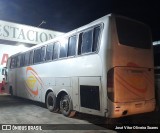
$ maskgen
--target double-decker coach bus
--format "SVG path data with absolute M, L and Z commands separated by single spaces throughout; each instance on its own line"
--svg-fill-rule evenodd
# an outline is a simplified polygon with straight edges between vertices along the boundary
M 13 95 L 45 103 L 50 111 L 57 111 L 59 108 L 63 115 L 68 116 L 74 111 L 112 118 L 120 117 L 153 111 L 155 107 L 154 78 L 152 45 L 150 29 L 142 23 L 125 17 L 112 14 L 109 14 L 97 20 L 77 29 L 49 41 L 33 47 L 27 50 L 12 56 L 8 60 L 6 72 L 7 83 L 7 87 L 12 96 Z

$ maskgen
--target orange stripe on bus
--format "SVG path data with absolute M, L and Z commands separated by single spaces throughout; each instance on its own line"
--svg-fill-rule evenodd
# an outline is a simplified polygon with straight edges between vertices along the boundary
M 42 84 L 40 80 L 38 79 L 40 79 L 39 75 L 37 79 L 37 77 L 32 71 L 31 72 L 39 82 L 42 86 Z
M 127 84 L 131 87 L 135 89 L 136 90 L 141 93 L 145 93 L 147 90 L 147 86 L 144 88 L 139 89 L 141 88 L 137 88 L 130 84 L 121 76 L 117 73 L 116 74 L 117 76 Z
M 26 72 L 26 73 L 30 70 L 34 72 L 36 75 L 36 77 L 38 77 L 42 83 L 42 81 L 41 78 L 40 78 L 35 70 L 31 67 L 27 67 Z
M 125 88 L 132 93 L 138 97 L 142 97 L 130 89 L 122 82 L 117 78 L 115 79 Z
M 36 96 L 38 95 L 38 88 L 34 91 L 30 89 L 32 88 L 28 88 L 30 87 L 26 84 L 27 89 L 33 94 Z

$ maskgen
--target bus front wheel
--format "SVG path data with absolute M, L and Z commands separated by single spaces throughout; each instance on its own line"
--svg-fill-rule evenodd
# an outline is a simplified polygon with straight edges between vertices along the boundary
M 68 117 L 72 117 L 73 116 L 69 116 L 73 113 L 72 109 L 73 110 L 71 98 L 67 95 L 63 95 L 61 98 L 60 103 L 60 110 L 63 115 Z
M 49 92 L 46 99 L 46 105 L 49 111 L 52 112 L 56 111 L 56 97 L 53 92 Z

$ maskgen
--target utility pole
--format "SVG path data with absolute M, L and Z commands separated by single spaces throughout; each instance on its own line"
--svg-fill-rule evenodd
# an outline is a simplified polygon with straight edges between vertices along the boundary
M 36 27 L 40 27 L 42 24 L 46 24 L 46 21 L 42 20 L 42 22 Z

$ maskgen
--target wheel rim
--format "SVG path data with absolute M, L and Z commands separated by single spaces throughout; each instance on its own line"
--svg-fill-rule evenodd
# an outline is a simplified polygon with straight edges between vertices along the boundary
M 68 112 L 69 108 L 69 101 L 67 99 L 63 99 L 61 103 L 61 106 L 64 111 Z

